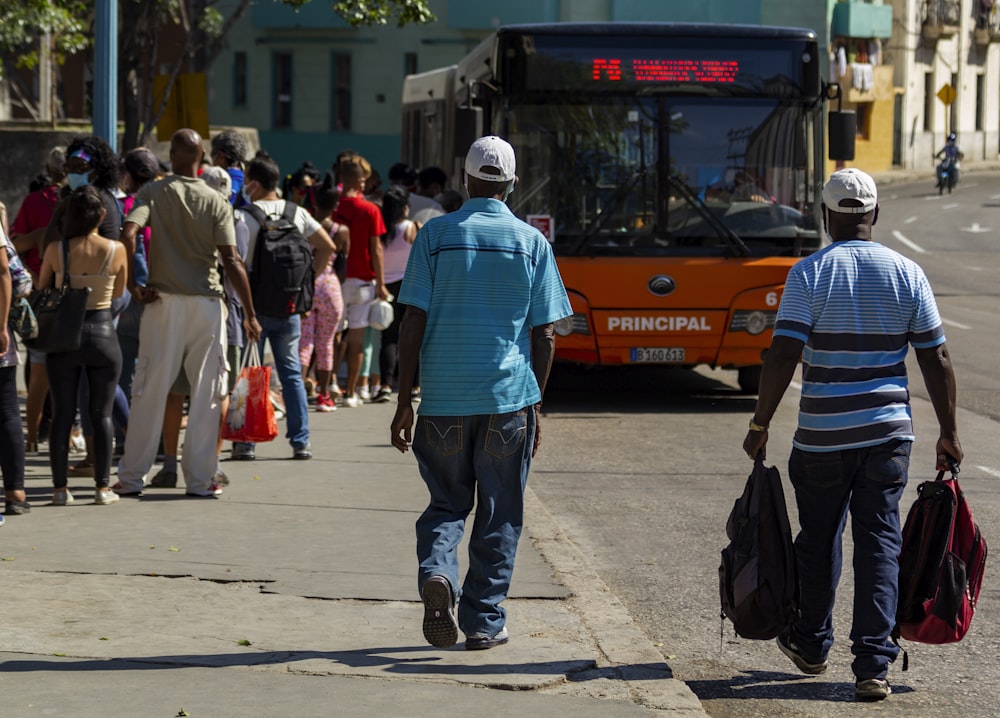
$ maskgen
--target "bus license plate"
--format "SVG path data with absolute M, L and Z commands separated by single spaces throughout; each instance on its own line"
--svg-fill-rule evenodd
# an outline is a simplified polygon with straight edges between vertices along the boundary
M 685 348 L 640 347 L 631 349 L 631 362 L 636 363 L 683 363 L 685 360 Z

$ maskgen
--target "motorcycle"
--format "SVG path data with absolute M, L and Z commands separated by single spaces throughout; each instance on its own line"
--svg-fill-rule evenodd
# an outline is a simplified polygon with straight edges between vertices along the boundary
M 940 196 L 946 189 L 950 195 L 957 181 L 954 160 L 948 160 L 946 159 L 939 164 L 936 169 L 937 177 L 937 187 Z

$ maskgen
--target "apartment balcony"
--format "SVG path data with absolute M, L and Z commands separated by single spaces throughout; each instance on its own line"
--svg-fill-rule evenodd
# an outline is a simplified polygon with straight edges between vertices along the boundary
M 866 38 L 878 38 L 887 39 L 891 37 L 892 29 L 893 9 L 891 5 L 873 4 L 858 2 L 841 2 L 834 6 L 831 27 L 831 35 L 835 37 Z
M 894 75 L 894 68 L 890 65 L 872 65 L 865 63 L 851 63 L 846 66 L 846 72 L 842 75 L 836 75 L 836 79 L 844 93 L 844 100 L 850 103 L 863 103 L 888 100 L 894 99 L 894 91 L 893 83 Z
M 959 0 L 926 0 L 922 6 L 923 20 L 922 34 L 925 39 L 934 40 L 953 37 L 960 30 L 961 14 L 961 4 Z
M 990 4 L 985 6 L 981 5 L 979 11 L 976 16 L 976 26 L 974 30 L 974 38 L 976 43 L 980 45 L 986 45 L 992 42 L 1000 41 L 1000 8 L 998 8 L 996 0 L 993 0 Z

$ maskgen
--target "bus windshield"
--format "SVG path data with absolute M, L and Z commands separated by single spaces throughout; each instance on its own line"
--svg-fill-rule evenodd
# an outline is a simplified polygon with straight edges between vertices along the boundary
M 535 103 L 527 99 L 508 105 L 505 112 L 509 138 L 518 151 L 519 184 L 509 203 L 518 216 L 539 215 L 551 217 L 553 247 L 557 254 L 620 256 L 704 255 L 796 256 L 819 244 L 809 177 L 813 176 L 812 111 L 800 104 L 771 99 L 604 95 L 588 96 L 581 101 Z

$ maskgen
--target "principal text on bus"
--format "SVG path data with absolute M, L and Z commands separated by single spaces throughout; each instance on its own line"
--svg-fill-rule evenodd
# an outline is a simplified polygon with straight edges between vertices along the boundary
M 712 327 L 707 322 L 705 316 L 609 316 L 607 322 L 608 331 L 619 331 L 623 332 L 638 331 L 712 331 Z

